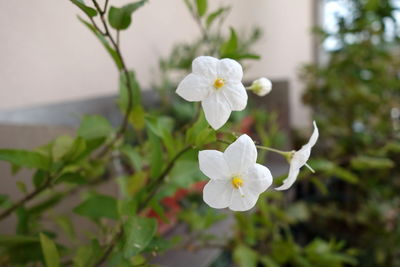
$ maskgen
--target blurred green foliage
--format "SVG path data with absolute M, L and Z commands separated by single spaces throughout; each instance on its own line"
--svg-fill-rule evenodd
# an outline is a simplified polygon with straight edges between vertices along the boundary
M 317 151 L 323 160 L 316 165 L 317 172 L 312 178 L 321 181 L 326 194 L 309 187 L 300 188 L 299 193 L 308 202 L 312 224 L 302 229 L 307 235 L 341 239 L 359 251 L 358 258 L 360 266 L 400 266 L 400 182 L 400 149 L 400 118 L 399 114 L 400 106 L 400 21 L 396 20 L 394 1 L 382 0 L 383 1 L 370 0 L 358 1 L 347 1 L 350 16 L 345 17 L 337 16 L 337 33 L 328 33 L 318 28 L 319 36 L 322 42 L 328 37 L 336 39 L 338 45 L 334 50 L 326 52 L 327 60 L 319 64 L 306 66 L 302 74 L 306 85 L 304 101 L 312 107 L 314 116 L 319 126 L 321 134 Z M 338 180 L 344 176 L 336 172 L 335 168 L 340 168 L 347 178 Z

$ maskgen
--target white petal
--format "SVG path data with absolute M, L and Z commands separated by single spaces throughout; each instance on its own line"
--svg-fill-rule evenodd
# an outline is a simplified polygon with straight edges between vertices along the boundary
M 288 177 L 283 181 L 283 185 L 282 185 L 279 187 L 275 188 L 275 190 L 279 190 L 279 191 L 283 190 L 287 190 L 288 189 L 293 185 L 296 180 L 300 170 L 300 168 L 297 168 L 297 166 L 291 164 L 290 167 Z
M 266 190 L 270 186 L 271 186 L 273 179 L 270 170 L 266 167 L 262 165 L 258 164 L 256 164 L 251 167 L 250 168 L 244 178 L 244 181 L 243 188 L 247 188 L 249 191 L 254 193 L 255 194 L 260 194 Z
M 210 207 L 218 209 L 224 208 L 228 207 L 231 201 L 232 195 L 232 193 L 234 189 L 232 185 L 230 180 L 222 181 L 224 180 L 210 180 L 206 185 L 204 188 L 203 193 L 203 198 L 204 202 L 208 204 Z
M 242 189 L 243 196 L 241 193 L 238 189 L 234 189 L 232 193 L 232 196 L 229 208 L 230 209 L 234 211 L 245 211 L 250 209 L 254 207 L 258 199 L 259 194 L 254 194 L 249 190 L 244 187 Z
M 217 130 L 225 124 L 229 118 L 231 112 L 230 105 L 226 99 L 226 97 L 220 92 L 214 92 L 208 97 L 202 101 L 202 106 L 205 113 L 206 119 L 213 129 Z
M 235 142 L 228 146 L 224 153 L 224 157 L 229 167 L 229 168 L 233 175 L 238 174 L 242 174 L 246 172 L 250 167 L 256 163 L 257 157 L 257 151 L 254 143 L 252 139 L 248 135 L 244 134 L 239 137 Z
M 204 99 L 210 94 L 211 90 L 212 89 L 210 84 L 207 80 L 200 76 L 192 73 L 188 75 L 180 82 L 176 91 L 177 94 L 183 98 L 188 101 L 200 101 Z
M 308 145 L 312 147 L 315 145 L 317 140 L 319 136 L 319 132 L 315 121 L 313 121 L 313 124 L 314 128 L 313 133 L 309 140 Z
M 219 78 L 223 78 L 225 80 L 235 82 L 239 82 L 242 80 L 243 76 L 243 70 L 241 65 L 236 61 L 231 59 L 226 58 L 221 60 L 218 63 L 217 70 L 217 74 Z
M 241 111 L 242 110 L 246 107 L 248 98 L 247 92 L 245 88 L 242 83 L 238 82 L 228 82 L 224 87 L 222 91 L 225 95 L 231 107 L 231 110 L 237 111 Z
M 208 177 L 211 179 L 229 179 L 229 169 L 227 164 L 226 163 L 222 152 L 215 150 L 202 150 L 204 151 L 200 151 L 198 156 L 199 160 L 199 167 L 202 172 Z
M 214 81 L 217 77 L 217 68 L 219 60 L 213 57 L 207 56 L 198 56 L 200 57 L 195 58 L 192 63 L 192 72 L 209 80 Z

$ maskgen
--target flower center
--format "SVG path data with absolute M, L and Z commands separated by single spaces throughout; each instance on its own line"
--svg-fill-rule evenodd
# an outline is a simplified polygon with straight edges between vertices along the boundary
M 233 177 L 231 181 L 234 188 L 239 189 L 242 185 L 243 187 L 243 181 L 240 177 L 234 176 L 236 177 Z
M 225 83 L 224 79 L 221 78 L 217 78 L 214 82 L 214 87 L 217 89 L 219 89 L 225 85 Z

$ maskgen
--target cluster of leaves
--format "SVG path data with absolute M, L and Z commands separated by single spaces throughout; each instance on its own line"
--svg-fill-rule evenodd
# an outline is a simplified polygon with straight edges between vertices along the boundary
M 299 230 L 292 227 L 295 225 L 300 225 L 310 220 L 310 212 L 305 202 L 301 201 L 297 201 L 288 205 L 284 204 L 283 193 L 269 191 L 263 194 L 260 201 L 257 204 L 257 209 L 255 213 L 249 214 L 235 214 L 236 220 L 236 234 L 234 238 L 233 257 L 234 261 L 241 266 L 266 266 L 270 267 L 285 266 L 302 266 L 306 267 L 317 266 L 325 266 L 338 267 L 348 265 L 354 265 L 357 263 L 354 257 L 355 251 L 351 249 L 345 249 L 345 242 L 339 242 L 332 238 L 329 242 L 318 238 L 313 239 L 312 241 L 302 240 L 295 236 Z
M 305 102 L 312 107 L 323 137 L 320 142 L 319 153 L 324 160 L 316 160 L 317 179 L 325 182 L 319 184 L 320 192 L 304 188 L 299 192 L 308 196 L 310 208 L 315 219 L 313 224 L 307 230 L 309 235 L 337 236 L 360 251 L 358 259 L 362 266 L 398 266 L 400 253 L 399 245 L 400 237 L 399 183 L 400 171 L 398 163 L 400 159 L 400 135 L 399 128 L 400 90 L 399 75 L 400 69 L 399 50 L 400 46 L 398 26 L 400 22 L 396 21 L 394 1 L 382 1 L 369 0 L 365 1 L 348 1 L 352 16 L 346 17 L 338 17 L 337 24 L 338 32 L 329 34 L 320 30 L 322 42 L 326 37 L 334 37 L 338 42 L 338 48 L 328 53 L 327 63 L 307 66 L 302 74 L 306 85 Z M 394 27 L 394 35 L 389 38 L 387 31 Z

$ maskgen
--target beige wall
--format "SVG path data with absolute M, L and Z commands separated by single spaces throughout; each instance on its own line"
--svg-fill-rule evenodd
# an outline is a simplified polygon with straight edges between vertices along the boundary
M 80 12 L 67 0 L 16 0 L 0 2 L 0 109 L 6 109 L 114 93 L 117 89 L 117 73 L 113 64 L 96 39 L 77 20 L 75 15 Z M 312 17 L 312 0 L 230 0 L 234 7 L 227 25 L 247 27 L 258 24 L 264 28 L 264 37 L 257 47 L 258 52 L 262 54 L 262 60 L 254 65 L 245 75 L 250 79 L 262 75 L 273 79 L 288 78 L 291 84 L 292 121 L 296 127 L 306 124 L 307 113 L 300 103 L 301 86 L 296 78 L 300 65 L 312 59 L 312 42 L 310 32 Z M 158 57 L 167 54 L 173 43 L 190 40 L 198 34 L 198 29 L 186 11 L 182 0 L 151 0 L 151 2 L 134 15 L 132 28 L 122 34 L 122 42 L 128 65 L 136 69 L 140 81 L 145 88 L 155 77 L 152 70 L 156 66 Z M 125 1 L 112 1 L 117 7 Z M 208 0 L 215 6 L 222 1 Z

